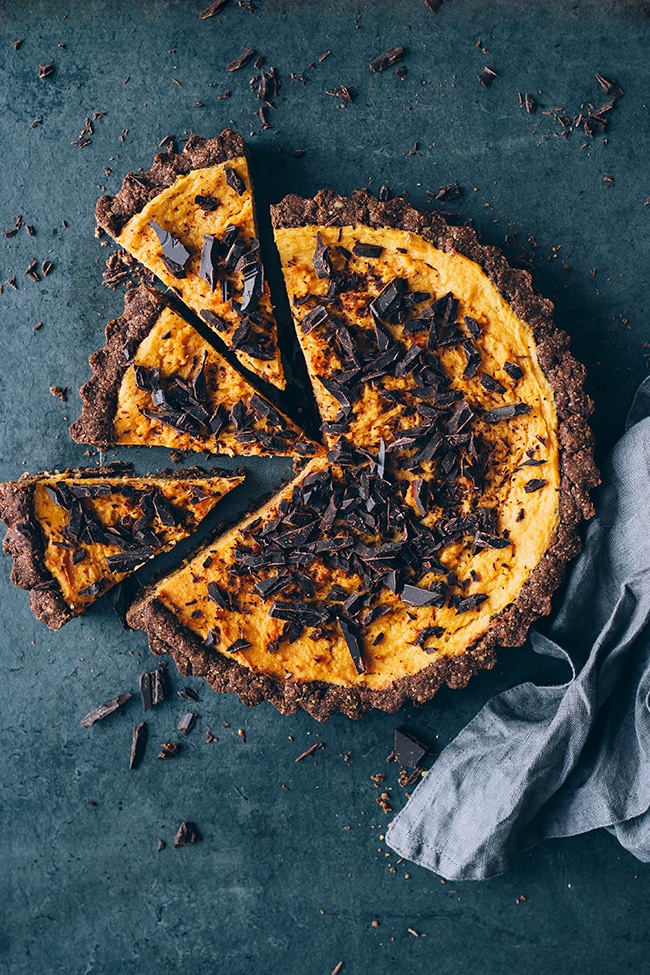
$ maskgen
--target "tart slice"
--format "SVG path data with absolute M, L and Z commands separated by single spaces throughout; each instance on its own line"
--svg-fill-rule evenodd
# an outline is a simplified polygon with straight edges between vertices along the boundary
M 278 411 L 189 324 L 174 311 L 162 294 L 142 286 L 126 291 L 124 315 L 106 325 L 106 346 L 89 356 L 94 375 L 79 391 L 84 406 L 80 417 L 70 428 L 74 440 L 104 448 L 117 445 L 165 446 L 173 449 L 200 451 L 222 455 L 309 455 L 319 450 L 292 421 Z
M 181 153 L 165 152 L 158 154 L 148 172 L 128 174 L 116 197 L 104 196 L 97 202 L 96 224 L 155 274 L 214 329 L 247 369 L 283 390 L 285 385 L 272 304 L 261 258 L 245 144 L 238 134 L 228 129 L 211 141 L 192 135 Z
M 58 629 L 73 617 L 82 614 L 92 602 L 153 557 L 174 547 L 178 542 L 192 534 L 223 496 L 243 482 L 244 475 L 190 468 L 178 474 L 135 476 L 130 464 L 117 464 L 103 467 L 24 475 L 17 481 L 0 484 L 0 518 L 8 527 L 3 549 L 14 559 L 11 578 L 14 585 L 30 591 L 30 606 L 35 615 L 52 629 Z

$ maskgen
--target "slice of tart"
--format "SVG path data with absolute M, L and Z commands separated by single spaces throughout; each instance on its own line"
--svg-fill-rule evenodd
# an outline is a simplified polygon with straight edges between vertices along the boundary
M 273 218 L 287 286 L 330 446 L 327 465 L 319 458 L 269 504 L 144 595 L 131 610 L 131 623 L 146 630 L 155 652 L 173 652 L 183 671 L 204 674 L 217 690 L 235 690 L 248 704 L 267 698 L 284 713 L 304 708 L 320 720 L 339 710 L 356 717 L 372 706 L 395 711 L 406 699 L 427 700 L 442 683 L 462 687 L 476 669 L 493 666 L 496 646 L 520 646 L 533 620 L 546 612 L 568 561 L 579 551 L 578 524 L 593 513 L 588 491 L 597 483 L 587 418 L 592 407 L 583 389 L 584 370 L 569 354 L 567 337 L 552 326 L 552 305 L 532 292 L 530 274 L 510 268 L 498 250 L 482 246 L 471 229 L 450 227 L 439 215 L 419 213 L 400 200 L 382 206 L 365 192 L 348 200 L 323 191 L 313 201 L 290 197 L 273 210 Z M 186 605 L 196 597 L 203 615 L 190 615 Z
M 106 346 L 89 356 L 94 375 L 79 391 L 84 406 L 80 417 L 70 428 L 74 440 L 104 448 L 119 445 L 165 446 L 174 449 L 200 451 L 221 455 L 309 455 L 319 450 L 292 421 L 278 411 L 189 324 L 172 309 L 164 295 L 143 286 L 126 291 L 124 315 L 106 325 Z
M 192 135 L 181 153 L 165 152 L 156 155 L 151 170 L 127 175 L 116 197 L 104 196 L 97 202 L 96 215 L 97 225 L 148 268 L 213 328 L 246 368 L 283 390 L 285 383 L 269 289 L 264 277 L 245 144 L 236 132 L 227 130 L 211 141 Z
M 190 468 L 174 474 L 135 476 L 130 464 L 116 464 L 103 467 L 22 475 L 18 481 L 0 484 L 0 518 L 8 527 L 3 549 L 14 559 L 11 580 L 16 586 L 30 591 L 30 607 L 36 616 L 54 630 L 72 618 L 83 613 L 92 602 L 153 557 L 174 547 L 178 542 L 192 534 L 223 496 L 243 482 L 244 475 Z

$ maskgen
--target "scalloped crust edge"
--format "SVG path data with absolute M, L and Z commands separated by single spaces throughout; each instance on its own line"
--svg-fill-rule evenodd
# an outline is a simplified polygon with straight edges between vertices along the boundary
M 172 654 L 181 674 L 203 676 L 217 692 L 234 691 L 246 705 L 252 706 L 267 700 L 284 715 L 304 710 L 321 722 L 340 711 L 351 718 L 359 718 L 373 708 L 395 713 L 408 699 L 420 703 L 430 700 L 444 683 L 453 689 L 465 687 L 474 673 L 495 666 L 498 646 L 513 647 L 522 645 L 534 620 L 551 612 L 551 597 L 562 581 L 567 565 L 581 550 L 578 525 L 595 514 L 589 493 L 600 481 L 593 457 L 593 437 L 587 421 L 594 407 L 584 388 L 586 369 L 569 353 L 570 337 L 552 324 L 553 302 L 533 292 L 531 273 L 510 266 L 499 248 L 482 244 L 472 227 L 450 225 L 440 213 L 417 211 L 400 197 L 383 204 L 365 190 L 346 198 L 322 189 L 313 200 L 290 195 L 271 209 L 273 227 L 296 227 L 312 225 L 392 227 L 416 233 L 446 252 L 454 250 L 478 264 L 510 304 L 517 315 L 531 326 L 537 345 L 538 360 L 554 393 L 560 449 L 560 474 L 559 523 L 551 543 L 512 604 L 496 615 L 485 635 L 460 655 L 440 658 L 417 674 L 399 678 L 383 690 L 309 682 L 301 684 L 277 680 L 249 670 L 235 661 L 209 651 L 169 610 L 151 596 L 138 602 L 128 615 L 130 625 L 146 631 L 153 654 Z

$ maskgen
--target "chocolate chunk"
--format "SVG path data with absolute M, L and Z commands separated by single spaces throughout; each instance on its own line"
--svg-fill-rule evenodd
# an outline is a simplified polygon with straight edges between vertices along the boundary
M 242 314 L 249 314 L 255 311 L 263 294 L 264 286 L 264 275 L 262 263 L 258 262 L 244 272 L 244 288 L 240 312 Z
M 149 224 L 155 232 L 160 242 L 162 250 L 162 257 L 166 265 L 170 271 L 175 276 L 180 278 L 185 276 L 185 266 L 190 257 L 190 253 L 179 240 L 175 238 L 167 231 L 154 221 L 148 221 Z
M 539 490 L 547 484 L 547 479 L 532 479 L 527 482 L 524 486 L 524 491 L 527 493 L 531 493 L 535 492 Z
M 201 278 L 207 282 L 213 292 L 216 287 L 218 278 L 217 273 L 217 268 L 219 256 L 219 242 L 215 236 L 211 234 L 204 234 L 200 262 L 199 274 Z
M 326 91 L 326 94 L 340 98 L 345 103 L 352 103 L 355 95 L 354 89 L 345 85 L 339 85 L 334 88 Z
M 381 72 L 392 66 L 401 60 L 404 53 L 404 48 L 400 46 L 395 46 L 388 49 L 373 59 L 369 64 L 370 70 L 375 73 Z
M 395 278 L 386 285 L 375 299 L 370 304 L 370 311 L 380 319 L 385 319 L 398 310 L 402 295 L 406 289 L 407 280 L 400 278 Z
M 522 378 L 524 374 L 522 369 L 518 364 L 508 361 L 506 361 L 504 365 L 504 370 L 513 380 L 518 381 Z
M 324 322 L 328 316 L 327 308 L 323 305 L 319 304 L 312 309 L 302 320 L 300 324 L 301 330 L 304 334 L 308 334 L 313 331 L 316 327 Z
M 252 646 L 252 644 L 245 639 L 241 638 L 232 643 L 231 645 L 225 648 L 227 652 L 232 653 L 237 653 Z
M 182 716 L 178 723 L 177 728 L 180 733 L 185 736 L 190 732 L 197 720 L 199 714 L 192 712 L 188 712 Z
M 395 760 L 402 765 L 410 768 L 414 768 L 418 767 L 423 759 L 428 753 L 428 749 L 416 738 L 399 726 L 395 731 L 394 744 L 394 752 Z
M 338 623 L 358 674 L 362 674 L 366 672 L 366 668 L 363 658 L 361 641 L 355 629 L 345 620 L 339 617 Z
M 212 212 L 216 210 L 220 204 L 218 200 L 214 197 L 209 195 L 196 195 L 194 201 L 199 208 L 205 212 Z
M 165 699 L 166 695 L 166 677 L 164 668 L 158 667 L 154 671 L 142 674 L 140 677 L 140 691 L 142 700 L 143 708 L 145 712 Z
M 483 372 L 481 376 L 481 384 L 487 391 L 502 395 L 506 391 L 503 385 L 487 373 Z
M 246 185 L 244 180 L 239 173 L 230 167 L 224 167 L 224 171 L 227 184 L 240 196 L 242 196 L 246 189 Z
M 178 848 L 199 842 L 201 838 L 196 826 L 193 822 L 186 821 L 182 822 L 174 839 L 174 847 Z
M 228 327 L 225 321 L 217 315 L 208 309 L 202 309 L 200 313 L 201 318 L 218 331 L 225 331 Z
M 225 609 L 230 609 L 230 601 L 218 585 L 214 581 L 207 584 L 207 590 L 209 598 L 219 607 Z
M 86 596 L 94 599 L 103 592 L 106 586 L 106 581 L 103 579 L 99 579 L 91 584 L 79 590 L 79 595 Z
M 462 191 L 457 181 L 440 187 L 434 197 L 434 199 L 440 202 L 448 202 L 461 196 Z
M 312 261 L 314 269 L 318 278 L 321 279 L 331 278 L 333 271 L 329 250 L 323 243 L 320 231 L 317 231 L 317 242 Z
M 199 19 L 207 19 L 212 17 L 215 15 L 227 4 L 228 0 L 213 0 L 215 1 L 202 11 L 199 15 Z
M 145 753 L 147 736 L 147 727 L 145 722 L 140 722 L 134 726 L 132 738 L 130 754 L 129 769 L 133 770 L 139 765 Z
M 132 697 L 132 693 L 123 693 L 95 708 L 81 719 L 81 725 L 84 729 L 88 729 L 95 723 L 112 714 L 120 708 Z
M 131 573 L 156 554 L 156 549 L 148 546 L 144 546 L 139 548 L 122 552 L 111 556 L 106 557 L 106 563 L 108 568 L 111 573 Z
M 440 608 L 444 605 L 445 599 L 444 591 L 445 587 L 444 583 L 435 583 L 436 589 L 427 589 L 411 585 L 405 585 L 402 591 L 401 596 L 402 601 L 410 605 L 421 607 L 435 606 Z
M 458 601 L 456 608 L 456 613 L 459 614 L 470 611 L 475 609 L 488 599 L 488 595 L 484 593 L 476 593 Z
M 353 254 L 360 257 L 373 258 L 379 258 L 383 252 L 384 248 L 378 245 L 356 242 L 353 248 Z
M 492 82 L 497 75 L 497 72 L 491 67 L 485 66 L 483 70 L 477 75 L 477 77 L 482 86 L 487 89 L 491 86 Z
M 188 701 L 197 702 L 199 695 L 197 690 L 189 686 L 185 686 L 177 692 L 178 696 L 182 699 Z
M 495 423 L 504 420 L 509 420 L 516 416 L 532 413 L 532 408 L 529 404 L 521 403 L 516 403 L 488 411 L 483 415 L 483 419 L 489 423 Z
M 244 46 L 242 53 L 235 59 L 226 66 L 226 71 L 231 72 L 239 70 L 248 63 L 255 55 L 255 50 Z

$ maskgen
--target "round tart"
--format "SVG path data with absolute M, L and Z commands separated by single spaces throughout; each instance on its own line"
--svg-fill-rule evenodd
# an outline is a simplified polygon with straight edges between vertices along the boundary
M 520 646 L 535 618 L 547 613 L 568 561 L 579 551 L 578 524 L 593 513 L 588 491 L 598 482 L 588 422 L 591 404 L 583 389 L 584 369 L 570 354 L 568 337 L 553 326 L 551 302 L 534 293 L 528 272 L 511 268 L 498 249 L 481 245 L 473 229 L 450 226 L 440 214 L 421 213 L 399 198 L 383 204 L 364 192 L 347 199 L 322 190 L 313 200 L 290 196 L 271 210 L 276 240 L 299 337 L 321 413 L 328 457 L 316 457 L 268 504 L 143 594 L 130 611 L 130 623 L 147 631 L 153 652 L 172 652 L 182 672 L 203 674 L 217 690 L 233 690 L 249 705 L 267 699 L 285 714 L 303 708 L 321 721 L 339 710 L 356 718 L 373 706 L 394 712 L 407 699 L 427 701 L 442 684 L 463 687 L 475 671 L 494 665 L 496 646 Z

